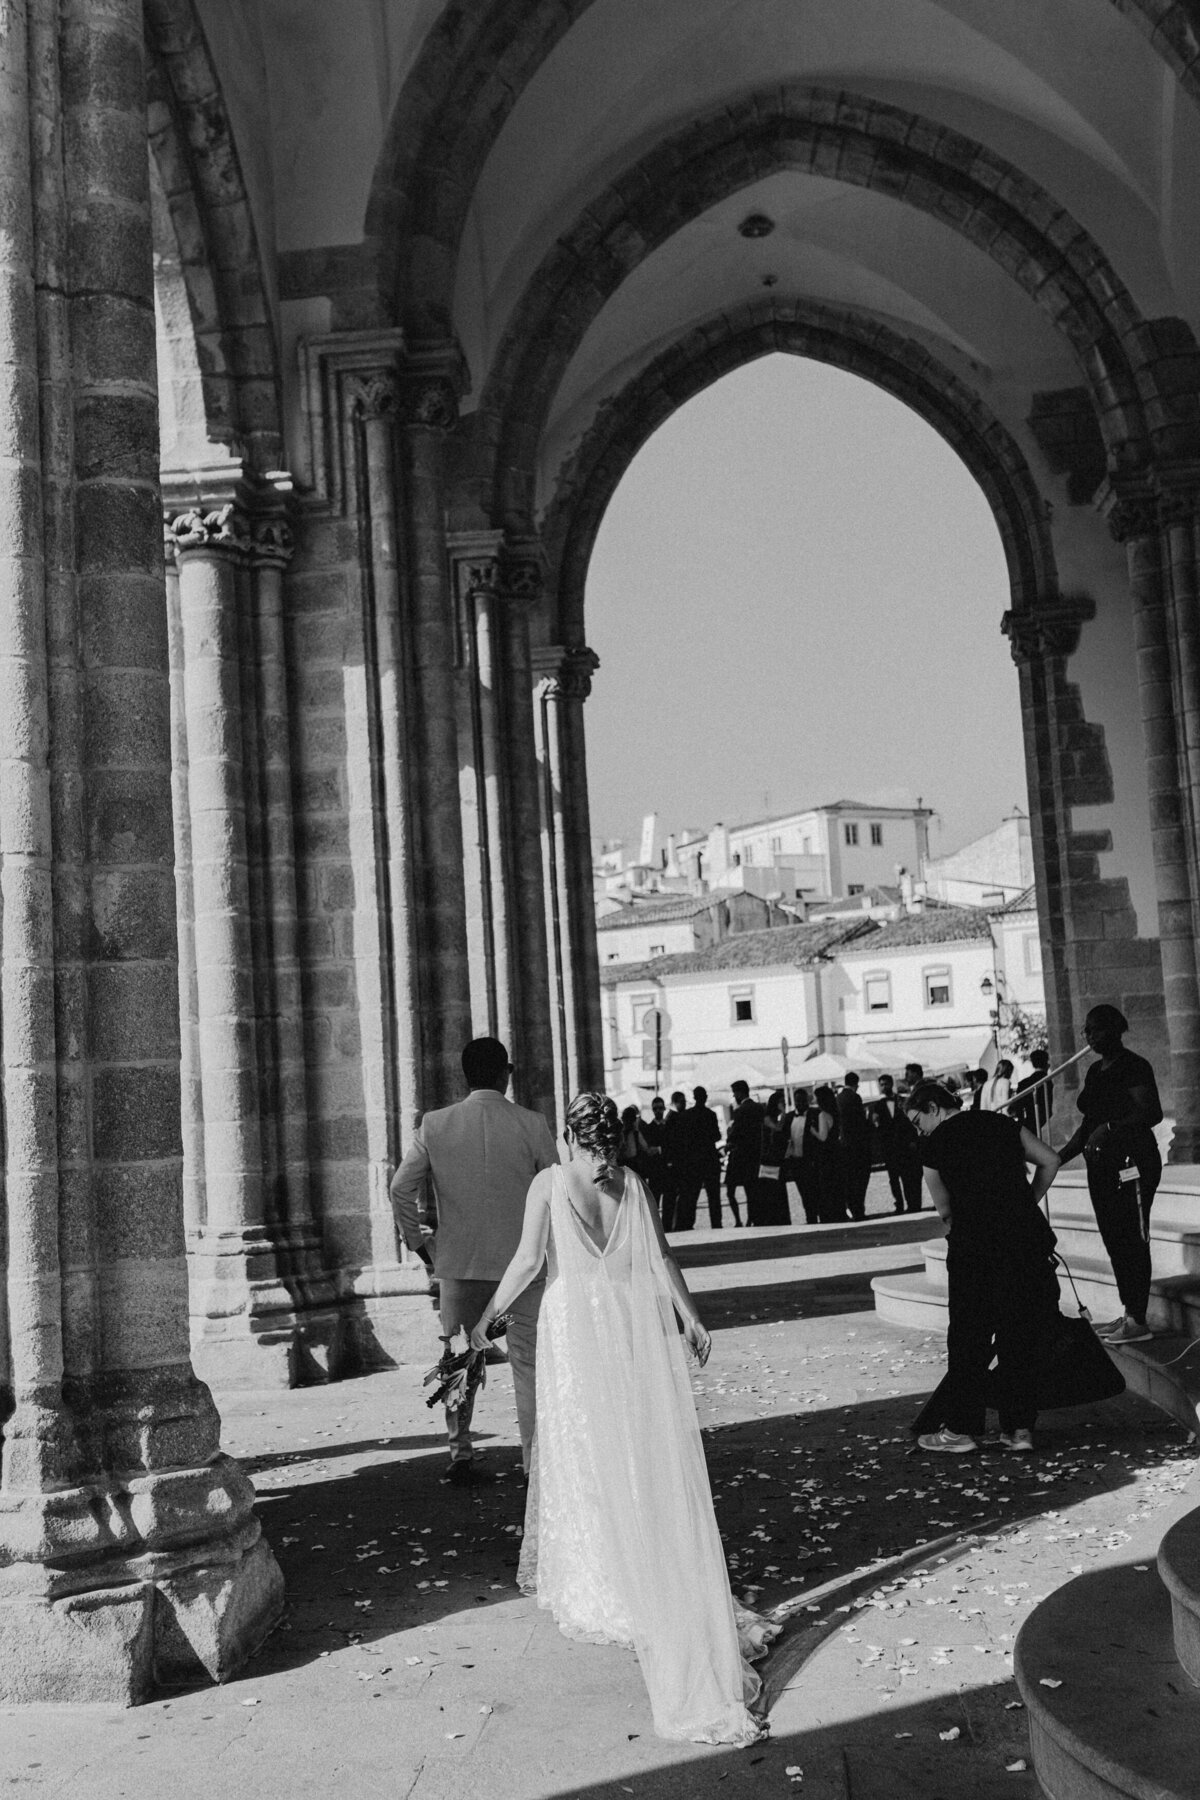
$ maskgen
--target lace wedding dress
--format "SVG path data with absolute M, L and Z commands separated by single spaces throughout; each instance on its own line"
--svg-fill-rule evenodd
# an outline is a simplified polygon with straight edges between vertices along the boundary
M 762 1655 L 780 1628 L 734 1604 L 717 1526 L 682 1340 L 677 1329 L 665 1264 L 648 1212 L 650 1201 L 639 1179 L 626 1170 L 623 1200 L 609 1242 L 600 1250 L 572 1206 L 563 1173 L 555 1169 L 552 1184 L 547 1286 L 539 1317 L 537 1359 L 537 1427 L 518 1581 L 573 1639 L 633 1646 L 638 1654 L 659 1736 L 726 1744 L 752 1744 L 765 1729 L 749 1710 L 762 1690 L 749 1660 Z

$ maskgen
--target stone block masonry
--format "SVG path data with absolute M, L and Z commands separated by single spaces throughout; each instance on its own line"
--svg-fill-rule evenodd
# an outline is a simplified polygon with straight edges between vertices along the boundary
M 8 226 L 0 253 L 0 415 L 9 421 L 0 460 L 0 986 L 7 1221 L 0 1503 L 0 1700 L 137 1701 L 160 1680 L 226 1675 L 260 1642 L 281 1608 L 282 1579 L 258 1526 L 250 1483 L 220 1448 L 218 1415 L 189 1361 L 181 1183 L 180 1095 L 167 630 L 163 589 L 141 0 L 31 0 L 3 9 L 0 43 L 0 203 Z

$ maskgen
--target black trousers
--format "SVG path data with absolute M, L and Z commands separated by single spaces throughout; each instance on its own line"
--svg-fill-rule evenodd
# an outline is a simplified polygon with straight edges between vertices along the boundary
M 680 1176 L 674 1229 L 689 1230 L 694 1228 L 699 1197 L 703 1191 L 707 1198 L 710 1223 L 713 1229 L 719 1229 L 721 1224 L 721 1181 L 719 1164 L 715 1163 L 710 1170 L 684 1170 Z
M 895 1211 L 919 1212 L 922 1208 L 922 1191 L 923 1167 L 918 1155 L 902 1154 L 888 1157 L 886 1167 Z
M 814 1158 L 810 1155 L 805 1155 L 790 1165 L 790 1175 L 798 1190 L 806 1222 L 812 1224 L 820 1223 L 820 1188 L 819 1175 Z
M 1137 1321 L 1144 1322 L 1149 1301 L 1152 1271 L 1149 1238 L 1150 1212 L 1162 1171 L 1161 1156 L 1151 1133 L 1147 1130 L 1132 1149 L 1138 1172 L 1138 1182 L 1120 1182 L 1121 1155 L 1106 1151 L 1086 1158 L 1089 1191 L 1100 1233 L 1112 1266 L 1123 1310 Z
M 1014 1260 L 999 1261 L 992 1253 L 962 1250 L 956 1255 L 952 1242 L 946 1256 L 949 1292 L 947 1346 L 948 1372 L 945 1387 L 945 1420 L 951 1430 L 977 1437 L 985 1430 L 987 1375 L 994 1356 L 996 1360 L 996 1400 L 1001 1430 L 1032 1429 L 1036 1419 L 1036 1378 L 1038 1341 L 1045 1314 L 1044 1258 L 1032 1258 L 1027 1270 Z
M 865 1217 L 866 1198 L 872 1170 L 872 1161 L 870 1147 L 862 1148 L 856 1146 L 845 1151 L 845 1174 L 847 1206 L 852 1219 L 861 1219 Z

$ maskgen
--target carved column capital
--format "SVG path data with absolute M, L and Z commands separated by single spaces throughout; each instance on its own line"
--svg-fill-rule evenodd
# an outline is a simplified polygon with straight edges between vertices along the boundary
M 532 606 L 542 598 L 545 588 L 545 573 L 544 556 L 540 542 L 534 538 L 516 540 L 507 538 L 502 550 L 502 581 L 504 596 L 509 602 L 523 606 Z
M 1125 478 L 1103 482 L 1095 500 L 1115 541 L 1121 544 L 1154 535 L 1158 528 L 1158 509 L 1156 496 L 1148 481 L 1141 478 L 1134 480 Z
M 459 422 L 459 400 L 469 385 L 466 361 L 455 342 L 411 349 L 405 358 L 403 372 L 403 418 L 409 427 L 445 433 L 453 430 Z
M 1026 612 L 1006 612 L 1001 621 L 1001 630 L 1009 639 L 1013 661 L 1019 665 L 1054 657 L 1070 655 L 1077 649 L 1083 624 L 1095 616 L 1094 602 L 1087 595 L 1065 595 L 1052 602 Z
M 295 549 L 295 539 L 293 530 L 287 519 L 279 516 L 269 516 L 253 520 L 251 528 L 251 556 L 254 563 L 283 568 L 291 560 Z
M 347 375 L 345 385 L 346 397 L 353 413 L 365 421 L 371 421 L 393 415 L 398 411 L 400 402 L 400 385 L 396 370 L 390 366 L 353 372 Z
M 600 666 L 599 656 L 588 647 L 540 646 L 532 651 L 532 664 L 539 692 L 548 698 L 584 701 L 590 696 L 593 675 Z
M 231 501 L 211 509 L 196 507 L 168 515 L 164 523 L 164 542 L 169 554 L 177 558 L 190 553 L 241 557 L 249 551 L 252 542 L 250 517 L 242 505 Z

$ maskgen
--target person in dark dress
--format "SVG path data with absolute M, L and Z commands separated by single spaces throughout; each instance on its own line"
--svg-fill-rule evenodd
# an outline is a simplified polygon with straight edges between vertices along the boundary
M 644 1172 L 644 1179 L 651 1194 L 661 1210 L 665 1184 L 664 1140 L 666 1105 L 661 1095 L 656 1094 L 651 1101 L 651 1119 L 642 1125 L 642 1134 L 646 1149 L 646 1166 Z
M 699 1194 L 703 1191 L 707 1196 L 710 1224 L 714 1230 L 721 1227 L 721 1175 L 718 1145 L 721 1137 L 720 1126 L 715 1113 L 707 1105 L 707 1090 L 699 1086 L 693 1090 L 693 1106 L 685 1112 L 682 1148 L 681 1177 L 675 1224 L 677 1230 L 694 1229 Z
M 1091 1009 L 1085 1021 L 1085 1039 L 1099 1059 L 1088 1068 L 1078 1102 L 1082 1123 L 1059 1154 L 1064 1164 L 1084 1151 L 1089 1191 L 1098 1225 L 1116 1280 L 1124 1315 L 1095 1329 L 1111 1343 L 1134 1343 L 1151 1337 L 1147 1316 L 1152 1271 L 1149 1237 L 1150 1212 L 1163 1167 L 1152 1128 L 1164 1117 L 1151 1063 L 1123 1046 L 1127 1022 L 1116 1006 L 1103 1004 Z
M 748 1084 L 740 1079 L 730 1084 L 734 1107 L 726 1134 L 725 1192 L 735 1226 L 742 1224 L 736 1196 L 739 1187 L 744 1191 L 746 1203 L 746 1221 L 750 1226 L 759 1224 L 758 1189 L 765 1110 L 761 1103 L 751 1098 Z
M 784 1091 L 774 1090 L 769 1098 L 763 1122 L 761 1155 L 758 1180 L 757 1223 L 761 1225 L 791 1224 L 791 1217 L 784 1176 L 784 1171 L 788 1150 L 792 1114 L 787 1112 Z M 775 1169 L 778 1173 L 772 1176 L 761 1171 Z
M 814 1123 L 807 1147 L 815 1156 L 819 1199 L 819 1219 L 822 1224 L 844 1222 L 850 1217 L 847 1209 L 844 1154 L 836 1094 L 830 1085 L 820 1085 L 814 1091 Z
M 847 1208 L 852 1219 L 860 1220 L 865 1217 L 866 1197 L 870 1179 L 873 1157 L 872 1131 L 865 1106 L 859 1094 L 859 1077 L 856 1072 L 849 1071 L 837 1096 L 843 1155 Z
M 922 1166 L 917 1135 L 894 1088 L 893 1078 L 886 1074 L 879 1077 L 880 1098 L 869 1109 L 871 1122 L 877 1133 L 896 1213 L 921 1211 L 921 1202 Z
M 662 1221 L 665 1232 L 678 1229 L 677 1221 L 686 1155 L 686 1097 L 682 1091 L 676 1090 L 670 1095 L 670 1109 L 663 1118 L 662 1133 L 663 1168 Z
M 922 1449 L 959 1454 L 977 1449 L 986 1421 L 986 1377 L 995 1356 L 1000 1436 L 1010 1450 L 1030 1451 L 1036 1416 L 1036 1356 L 1042 1325 L 1058 1306 L 1058 1288 L 1052 1260 L 1054 1235 L 1039 1206 L 1060 1165 L 1055 1152 L 1008 1116 L 987 1111 L 962 1111 L 957 1096 L 934 1080 L 917 1084 L 905 1103 L 919 1137 L 925 1180 L 936 1208 L 947 1226 L 948 1328 L 944 1426 L 917 1439 Z

